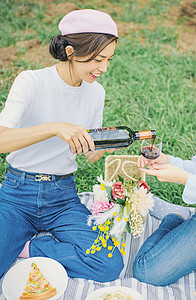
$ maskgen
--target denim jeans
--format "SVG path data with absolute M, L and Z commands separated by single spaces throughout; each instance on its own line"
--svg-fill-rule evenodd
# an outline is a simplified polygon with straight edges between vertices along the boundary
M 144 243 L 141 247 L 137 255 L 133 264 L 133 276 L 139 280 L 146 283 L 152 284 L 156 286 L 164 286 L 174 282 L 180 278 L 196 269 L 196 213 L 189 219 L 185 221 L 183 218 L 176 214 L 168 214 L 163 220 L 159 227 Z
M 102 248 L 102 250 L 93 254 L 86 254 L 86 250 L 90 248 L 97 236 L 97 231 L 93 231 L 87 224 L 87 218 L 90 213 L 84 205 L 80 201 L 75 189 L 74 176 L 70 176 L 66 178 L 55 180 L 55 176 L 52 176 L 52 181 L 36 181 L 32 179 L 26 178 L 26 173 L 22 171 L 22 176 L 13 174 L 9 170 L 0 190 L 0 250 L 0 277 L 6 271 L 22 250 L 26 242 L 31 239 L 29 248 L 30 252 L 30 257 L 40 256 L 53 258 L 62 264 L 70 277 L 79 277 L 104 282 L 116 279 L 123 267 L 123 260 L 121 255 L 116 247 L 112 258 L 108 258 L 108 252 L 107 248 Z M 31 238 L 40 231 L 46 231 L 52 233 L 48 235 Z M 112 245 L 111 240 L 108 240 L 108 245 Z

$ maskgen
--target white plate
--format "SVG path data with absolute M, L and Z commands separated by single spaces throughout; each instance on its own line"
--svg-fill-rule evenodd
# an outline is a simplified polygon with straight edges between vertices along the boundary
M 134 289 L 122 286 L 113 286 L 109 287 L 101 288 L 95 291 L 89 295 L 87 296 L 86 300 L 95 300 L 99 297 L 100 297 L 106 293 L 117 291 L 125 292 L 126 293 L 130 296 L 132 296 L 134 300 L 144 300 L 143 296 L 135 290 Z
M 49 281 L 51 285 L 57 289 L 57 294 L 49 299 L 53 300 L 58 299 L 64 294 L 68 281 L 68 277 L 66 272 L 64 268 L 61 264 L 54 260 L 49 258 L 43 257 L 33 257 L 24 260 L 18 263 L 11 268 L 6 274 L 3 280 L 2 287 L 3 293 L 7 300 L 18 300 L 22 293 L 26 285 L 27 280 L 31 269 L 31 262 L 35 262 L 40 270 L 43 274 L 45 278 Z

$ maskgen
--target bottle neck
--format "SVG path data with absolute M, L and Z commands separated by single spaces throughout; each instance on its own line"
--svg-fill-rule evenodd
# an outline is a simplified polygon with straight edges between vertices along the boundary
M 156 137 L 156 133 L 155 130 L 149 130 L 145 131 L 135 131 L 134 134 L 134 139 L 137 140 L 153 139 L 157 138 Z

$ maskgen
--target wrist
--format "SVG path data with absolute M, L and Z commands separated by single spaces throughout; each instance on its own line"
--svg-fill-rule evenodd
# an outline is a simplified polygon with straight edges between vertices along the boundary
M 170 162 L 170 157 L 168 155 L 164 154 L 164 159 L 166 164 L 169 164 Z
M 58 136 L 59 136 L 59 132 L 60 132 L 58 129 L 58 122 L 48 122 L 50 123 L 46 123 L 48 132 L 50 133 L 51 137 Z
M 178 182 L 184 185 L 186 185 L 187 180 L 189 175 L 189 172 L 188 172 L 184 170 L 183 171 L 181 174 L 180 182 Z

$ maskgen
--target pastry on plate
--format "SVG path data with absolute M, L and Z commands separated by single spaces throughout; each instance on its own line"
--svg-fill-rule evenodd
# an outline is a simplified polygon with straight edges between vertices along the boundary
M 51 285 L 46 279 L 40 271 L 41 270 L 37 267 L 36 263 L 33 262 L 31 265 L 31 271 L 28 278 L 25 289 L 20 297 L 20 300 L 42 300 L 50 298 L 54 296 L 57 292 L 56 288 Z

